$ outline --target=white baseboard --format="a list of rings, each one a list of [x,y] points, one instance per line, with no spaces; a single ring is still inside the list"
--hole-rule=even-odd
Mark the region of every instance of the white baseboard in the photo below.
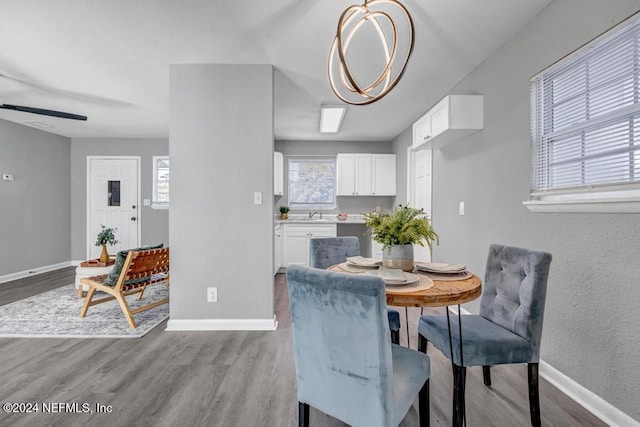
[[[35,268],[6,275],[0,277],[0,283],[3,283],[43,273],[74,265],[72,261],[66,261],[61,263],[45,266]]]
[[[576,382],[541,359],[539,365],[539,370],[540,376],[556,387],[566,395],[604,422],[609,426],[640,427],[640,423],[606,401],[591,391]],[[472,314],[462,307],[460,311],[464,314]],[[450,311],[458,313],[456,309],[450,306]]]
[[[640,422],[635,420],[600,397],[576,382],[547,363],[541,360],[540,363],[540,375],[550,383],[608,425],[613,426],[623,426],[627,427],[636,426],[640,426]]]
[[[273,319],[169,319],[167,326],[166,331],[273,331],[277,329],[278,323],[275,314]]]

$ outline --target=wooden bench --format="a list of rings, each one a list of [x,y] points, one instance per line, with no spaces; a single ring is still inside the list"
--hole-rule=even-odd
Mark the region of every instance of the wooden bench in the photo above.
[[[80,316],[84,318],[89,307],[113,300],[117,300],[131,329],[137,327],[133,315],[169,302],[168,297],[131,310],[126,300],[126,296],[138,293],[137,299],[140,300],[148,286],[161,283],[169,284],[169,248],[162,248],[139,251],[129,251],[124,262],[121,272],[115,285],[111,286],[104,283],[109,274],[105,274],[81,279],[81,283],[87,285],[89,288]],[[93,300],[96,290],[109,294],[109,296]]]

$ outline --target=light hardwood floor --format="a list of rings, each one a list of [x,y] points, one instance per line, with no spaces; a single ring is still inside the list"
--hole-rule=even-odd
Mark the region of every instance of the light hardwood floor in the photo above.
[[[164,323],[141,339],[0,339],[0,402],[89,404],[94,413],[67,413],[8,414],[0,411],[0,426],[250,426],[285,427],[297,425],[297,408],[290,318],[285,276],[278,274],[275,286],[275,302],[279,326],[276,332],[164,332]],[[467,426],[529,426],[526,366],[498,366],[492,369],[493,388],[483,386],[481,369],[467,369]],[[540,386],[542,421],[545,426],[600,426],[604,424],[543,379]],[[451,426],[452,386],[450,362],[436,350],[429,347],[432,366],[431,385],[431,426]],[[73,267],[0,285],[0,306],[74,281]],[[343,426],[340,422],[312,409],[311,426]],[[416,346],[416,320],[420,309],[412,309],[410,315],[411,348]],[[401,426],[417,426],[417,411],[414,404]],[[96,403],[113,407],[111,413],[95,413]],[[402,331],[401,343],[406,345],[406,332]]]

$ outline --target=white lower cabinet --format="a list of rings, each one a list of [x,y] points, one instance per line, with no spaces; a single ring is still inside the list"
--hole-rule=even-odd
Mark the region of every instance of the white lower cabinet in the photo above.
[[[309,266],[309,253],[310,239],[314,237],[336,237],[337,233],[337,228],[336,224],[282,224],[282,255],[284,268],[290,265],[296,265]]]
[[[282,226],[278,223],[274,228],[274,274],[277,274],[279,269],[283,266],[282,259]]]

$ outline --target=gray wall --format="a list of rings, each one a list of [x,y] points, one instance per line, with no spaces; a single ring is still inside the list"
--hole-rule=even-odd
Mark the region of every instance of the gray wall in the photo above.
[[[86,222],[87,210],[87,156],[141,156],[141,161],[141,199],[152,199],[153,191],[153,165],[152,156],[157,155],[168,155],[168,139],[120,139],[98,138],[73,138],[71,142],[71,205],[75,208],[71,210],[71,260],[81,260],[86,258],[87,254]],[[162,243],[169,246],[169,210],[156,210],[141,204],[140,209],[141,245],[148,245]]]
[[[279,206],[288,204],[288,189],[287,156],[322,155],[335,156],[339,153],[393,153],[391,142],[385,142],[321,141],[275,141],[275,151],[284,153],[284,196],[273,196],[275,212],[279,212]],[[337,208],[330,212],[341,212],[357,214],[374,210],[378,206],[384,209],[391,209],[394,198],[390,197],[359,196],[355,197],[337,196]]]
[[[273,193],[273,69],[271,65],[171,65],[170,72],[170,144],[172,194],[170,224],[172,280],[170,310],[172,320],[197,319],[273,319],[273,207],[270,201]],[[206,287],[217,286],[219,303],[207,303]],[[253,194],[258,191],[263,192],[263,205],[253,205]]]
[[[483,274],[488,245],[495,242],[549,251],[553,254],[548,290],[541,359],[637,420],[640,420],[640,372],[638,368],[640,337],[638,333],[640,297],[639,284],[640,214],[602,214],[532,213],[522,206],[522,201],[528,200],[530,174],[529,111],[529,78],[590,40],[639,9],[640,1],[557,0],[453,89],[451,93],[479,93],[485,95],[485,130],[433,152],[433,222],[442,242],[434,251],[434,260],[466,263],[475,272]],[[402,156],[411,139],[410,134],[404,133],[393,142],[396,152]],[[465,201],[466,215],[458,216],[458,201]],[[466,308],[477,313],[477,303]]]
[[[70,164],[69,157],[71,141],[67,138],[6,121],[0,119],[0,173],[10,173],[14,175],[14,181],[0,181],[0,276],[68,261],[70,253]]]

